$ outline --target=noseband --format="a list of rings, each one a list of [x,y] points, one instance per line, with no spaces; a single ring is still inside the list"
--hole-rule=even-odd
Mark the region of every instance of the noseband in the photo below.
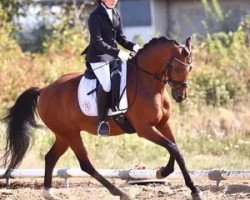
[[[167,83],[168,83],[170,87],[173,87],[173,85],[178,85],[183,88],[187,88],[188,84],[188,82],[186,81],[177,81],[172,79],[173,64],[173,60],[174,60],[180,63],[186,68],[190,67],[192,63],[191,61],[189,64],[187,64],[185,63],[176,58],[171,58],[169,62],[164,71],[165,74],[167,70],[167,75],[168,79],[163,81]]]
[[[187,64],[176,58],[172,57],[171,58],[168,63],[163,72],[164,73],[159,76],[158,74],[150,72],[138,66],[136,62],[136,67],[141,71],[151,76],[156,80],[163,82],[165,84],[169,84],[169,85],[172,89],[174,85],[178,85],[182,88],[187,88],[188,84],[188,82],[186,81],[180,81],[174,80],[172,79],[173,63],[174,60],[180,63],[186,68],[190,67],[192,63],[191,61],[189,64]],[[168,79],[163,80],[161,77],[163,75],[164,75],[167,74]]]

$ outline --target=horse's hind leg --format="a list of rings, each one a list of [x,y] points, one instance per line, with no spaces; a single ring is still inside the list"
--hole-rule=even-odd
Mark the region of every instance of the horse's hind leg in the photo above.
[[[71,140],[70,144],[70,148],[72,149],[76,156],[80,164],[81,169],[87,173],[92,176],[110,191],[111,194],[115,196],[120,196],[120,199],[124,200],[128,200],[130,199],[128,195],[124,192],[122,191],[111,183],[95,170],[88,157],[87,152],[82,142],[82,140],[79,133],[79,136]]]
[[[45,158],[45,169],[44,186],[44,190],[43,195],[45,199],[55,200],[60,199],[54,195],[51,189],[52,183],[52,176],[53,170],[58,160],[65,152],[68,149],[69,145],[58,138],[57,137],[52,147],[46,155]]]

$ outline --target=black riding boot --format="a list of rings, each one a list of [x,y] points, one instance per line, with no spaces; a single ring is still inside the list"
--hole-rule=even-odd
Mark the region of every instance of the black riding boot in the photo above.
[[[109,123],[105,121],[107,117],[108,110],[107,105],[107,100],[108,92],[104,91],[102,87],[98,90],[97,95],[97,104],[98,116],[97,133],[98,134],[105,136],[108,136],[110,133],[110,128]]]

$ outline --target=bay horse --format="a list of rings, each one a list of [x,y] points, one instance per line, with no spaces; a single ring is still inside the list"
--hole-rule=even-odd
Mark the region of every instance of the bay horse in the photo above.
[[[3,119],[7,126],[6,135],[7,142],[6,143],[4,158],[4,164],[7,168],[4,177],[9,177],[12,169],[19,166],[29,147],[32,134],[31,129],[38,126],[35,119],[36,113],[44,123],[55,135],[55,142],[45,157],[44,196],[47,199],[60,199],[53,194],[51,189],[52,185],[52,172],[58,160],[65,152],[70,147],[78,159],[81,169],[93,177],[109,190],[112,195],[119,196],[123,200],[130,199],[129,195],[114,185],[101,175],[94,167],[89,159],[80,134],[81,129],[96,136],[96,129],[97,117],[92,117],[84,115],[80,109],[77,97],[77,89],[83,73],[71,73],[63,76],[48,86],[41,89],[33,87],[23,92],[17,99],[14,105],[8,111],[6,115]],[[129,108],[125,115],[136,131],[139,136],[165,148],[170,154],[169,160],[166,166],[160,168],[156,173],[157,178],[162,178],[166,177],[174,171],[174,163],[177,162],[180,168],[187,186],[191,191],[192,199],[201,199],[201,192],[194,184],[188,172],[183,158],[175,142],[174,134],[168,121],[170,117],[171,103],[170,97],[165,86],[168,83],[172,89],[172,97],[176,102],[180,102],[186,99],[187,93],[187,81],[188,75],[191,70],[192,57],[191,50],[191,38],[186,38],[186,45],[180,45],[177,41],[168,39],[163,37],[153,39],[142,48],[132,59],[128,61],[127,92]],[[124,134],[120,127],[114,122],[112,118],[108,118],[111,129],[110,136]]]

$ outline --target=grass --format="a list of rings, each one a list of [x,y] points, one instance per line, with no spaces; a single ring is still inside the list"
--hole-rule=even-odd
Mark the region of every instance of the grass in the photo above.
[[[249,121],[250,112],[247,108],[249,103],[238,104],[237,108],[229,110],[225,108],[205,107],[198,109],[193,109],[193,104],[181,105],[174,104],[173,113],[171,120],[174,129],[178,146],[184,156],[189,170],[202,169],[210,169],[219,168],[231,170],[236,169],[241,170],[246,169],[250,169],[250,134]],[[82,138],[91,161],[98,168],[132,168],[137,165],[149,168],[156,168],[166,165],[169,157],[169,153],[165,149],[137,136],[136,134],[130,135],[124,135],[106,138],[94,136],[82,131]],[[27,168],[44,168],[44,157],[51,147],[54,140],[54,135],[47,129],[36,129],[34,136],[34,142],[33,146],[25,158],[20,167]],[[70,149],[60,159],[56,167],[79,167],[78,161]],[[0,125],[0,144],[3,148],[5,143],[4,127]]]
[[[90,159],[97,168],[132,168],[137,165],[155,169],[166,164],[168,160],[169,156],[168,152],[162,148],[150,142],[138,137],[136,134],[132,135],[127,135],[105,138],[94,136],[84,133],[82,135],[84,143],[88,151]],[[239,170],[250,169],[250,134],[239,137],[235,134],[229,137],[218,139],[205,136],[190,137],[186,135],[181,137],[177,137],[177,142],[184,156],[189,170],[202,169],[212,169],[216,168],[232,170],[235,169]],[[35,136],[35,142],[33,147],[25,158],[21,167],[24,168],[44,168],[44,156],[52,145],[54,139],[53,135],[44,130],[37,130]],[[72,151],[68,150],[60,159],[56,167],[80,167]],[[3,138],[1,134],[1,144],[3,144]]]
[[[241,170],[246,169],[250,169],[250,132],[249,121],[250,111],[248,108],[250,103],[244,102],[231,109],[204,106],[195,109],[193,103],[187,101],[184,105],[173,103],[173,113],[171,119],[172,124],[176,134],[176,141],[184,157],[189,170],[202,169],[210,169],[219,168],[231,170],[236,169]],[[137,136],[136,134],[130,135],[124,135],[106,138],[94,136],[82,131],[82,137],[92,163],[98,168],[132,168],[137,165],[149,168],[156,168],[166,165],[169,157],[169,153],[165,149]],[[34,142],[33,146],[25,158],[20,167],[27,168],[44,168],[44,157],[51,147],[54,140],[54,135],[47,129],[36,129],[34,136]],[[56,167],[79,167],[78,161],[70,149],[60,159]],[[5,142],[4,127],[0,125],[0,146],[4,147]]]

